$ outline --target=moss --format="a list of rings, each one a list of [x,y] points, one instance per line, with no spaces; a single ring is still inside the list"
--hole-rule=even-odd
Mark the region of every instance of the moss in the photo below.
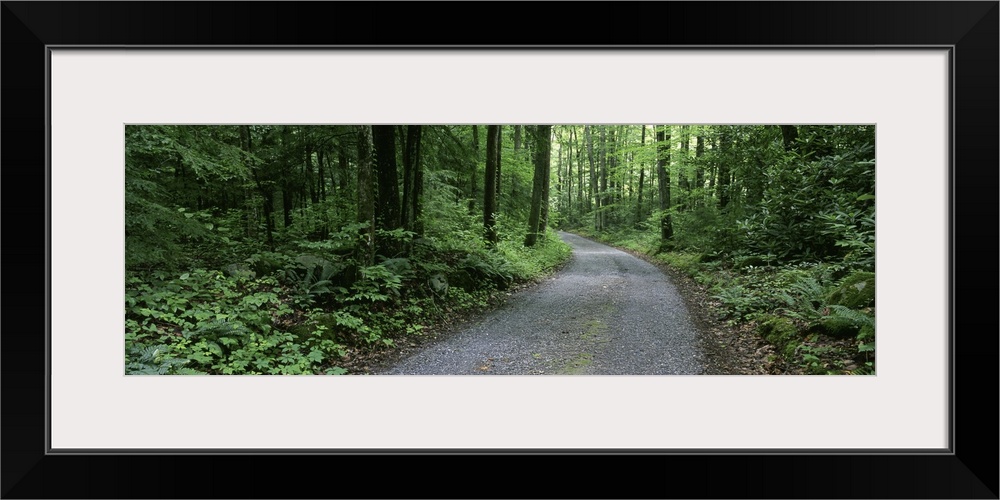
[[[789,319],[773,315],[766,315],[759,319],[758,329],[758,333],[766,340],[777,348],[787,359],[794,355],[795,351],[798,346],[801,339],[798,331],[795,325]]]
[[[556,373],[570,375],[584,373],[590,365],[591,367],[593,360],[593,354],[585,352],[577,355],[573,358],[560,370]]]
[[[843,338],[853,337],[858,333],[859,329],[858,325],[847,317],[831,315],[832,316],[825,316],[820,320],[819,325],[821,332],[834,337]]]
[[[873,306],[875,301],[875,274],[870,272],[856,272],[849,275],[841,281],[840,285],[828,295],[828,303],[836,305],[841,305],[853,309],[857,309],[865,307]]]

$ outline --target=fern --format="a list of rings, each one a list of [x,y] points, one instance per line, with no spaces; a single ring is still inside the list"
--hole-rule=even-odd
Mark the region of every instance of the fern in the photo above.
[[[166,345],[161,344],[150,346],[135,346],[129,349],[129,355],[132,359],[126,361],[126,375],[153,375],[176,374],[200,374],[201,372],[183,367],[189,360],[167,357],[168,349]]]
[[[783,309],[789,317],[809,322],[818,321],[822,316],[820,309],[825,301],[825,290],[815,278],[805,277],[791,284],[789,292],[783,292],[778,296],[789,306]]]

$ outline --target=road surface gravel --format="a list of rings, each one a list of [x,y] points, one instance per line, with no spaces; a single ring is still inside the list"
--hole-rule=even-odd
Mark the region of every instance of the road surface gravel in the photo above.
[[[620,250],[562,231],[559,236],[573,248],[571,260],[559,271],[539,285],[515,294],[500,308],[442,335],[440,339],[371,372],[372,374],[445,375],[500,374],[509,375],[553,374],[559,375],[689,375],[706,373],[705,355],[700,348],[700,333],[676,287],[666,275],[655,266]]]

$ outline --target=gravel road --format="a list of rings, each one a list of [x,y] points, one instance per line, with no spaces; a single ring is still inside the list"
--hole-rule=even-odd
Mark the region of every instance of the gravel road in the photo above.
[[[501,308],[462,326],[388,366],[375,370],[372,374],[451,375],[492,374],[523,375],[539,374],[628,375],[702,374],[705,369],[705,357],[699,347],[699,332],[674,284],[655,266],[617,249],[568,233],[559,236],[573,248],[572,258],[563,269],[541,284],[514,295]]]

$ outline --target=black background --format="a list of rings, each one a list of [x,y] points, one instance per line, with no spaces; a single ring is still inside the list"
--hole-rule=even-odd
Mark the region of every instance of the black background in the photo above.
[[[8,266],[8,284],[3,288],[2,349],[2,493],[4,498],[414,498],[418,497],[507,498],[544,497],[595,498],[997,498],[998,492],[998,178],[998,66],[998,2],[775,2],[646,3],[640,16],[626,3],[492,3],[161,2],[2,2],[2,136],[4,261]],[[954,409],[954,454],[892,455],[864,454],[651,454],[499,452],[470,454],[422,453],[319,455],[138,454],[45,455],[45,280],[36,279],[46,270],[45,62],[47,45],[163,45],[234,46],[245,45],[650,45],[911,46],[954,45],[955,151],[952,178]],[[192,410],[189,415],[209,425],[225,425],[224,419]],[[871,418],[863,407],[843,418]],[[374,429],[343,429],[347,432],[378,432]],[[810,409],[788,418],[808,418]]]

